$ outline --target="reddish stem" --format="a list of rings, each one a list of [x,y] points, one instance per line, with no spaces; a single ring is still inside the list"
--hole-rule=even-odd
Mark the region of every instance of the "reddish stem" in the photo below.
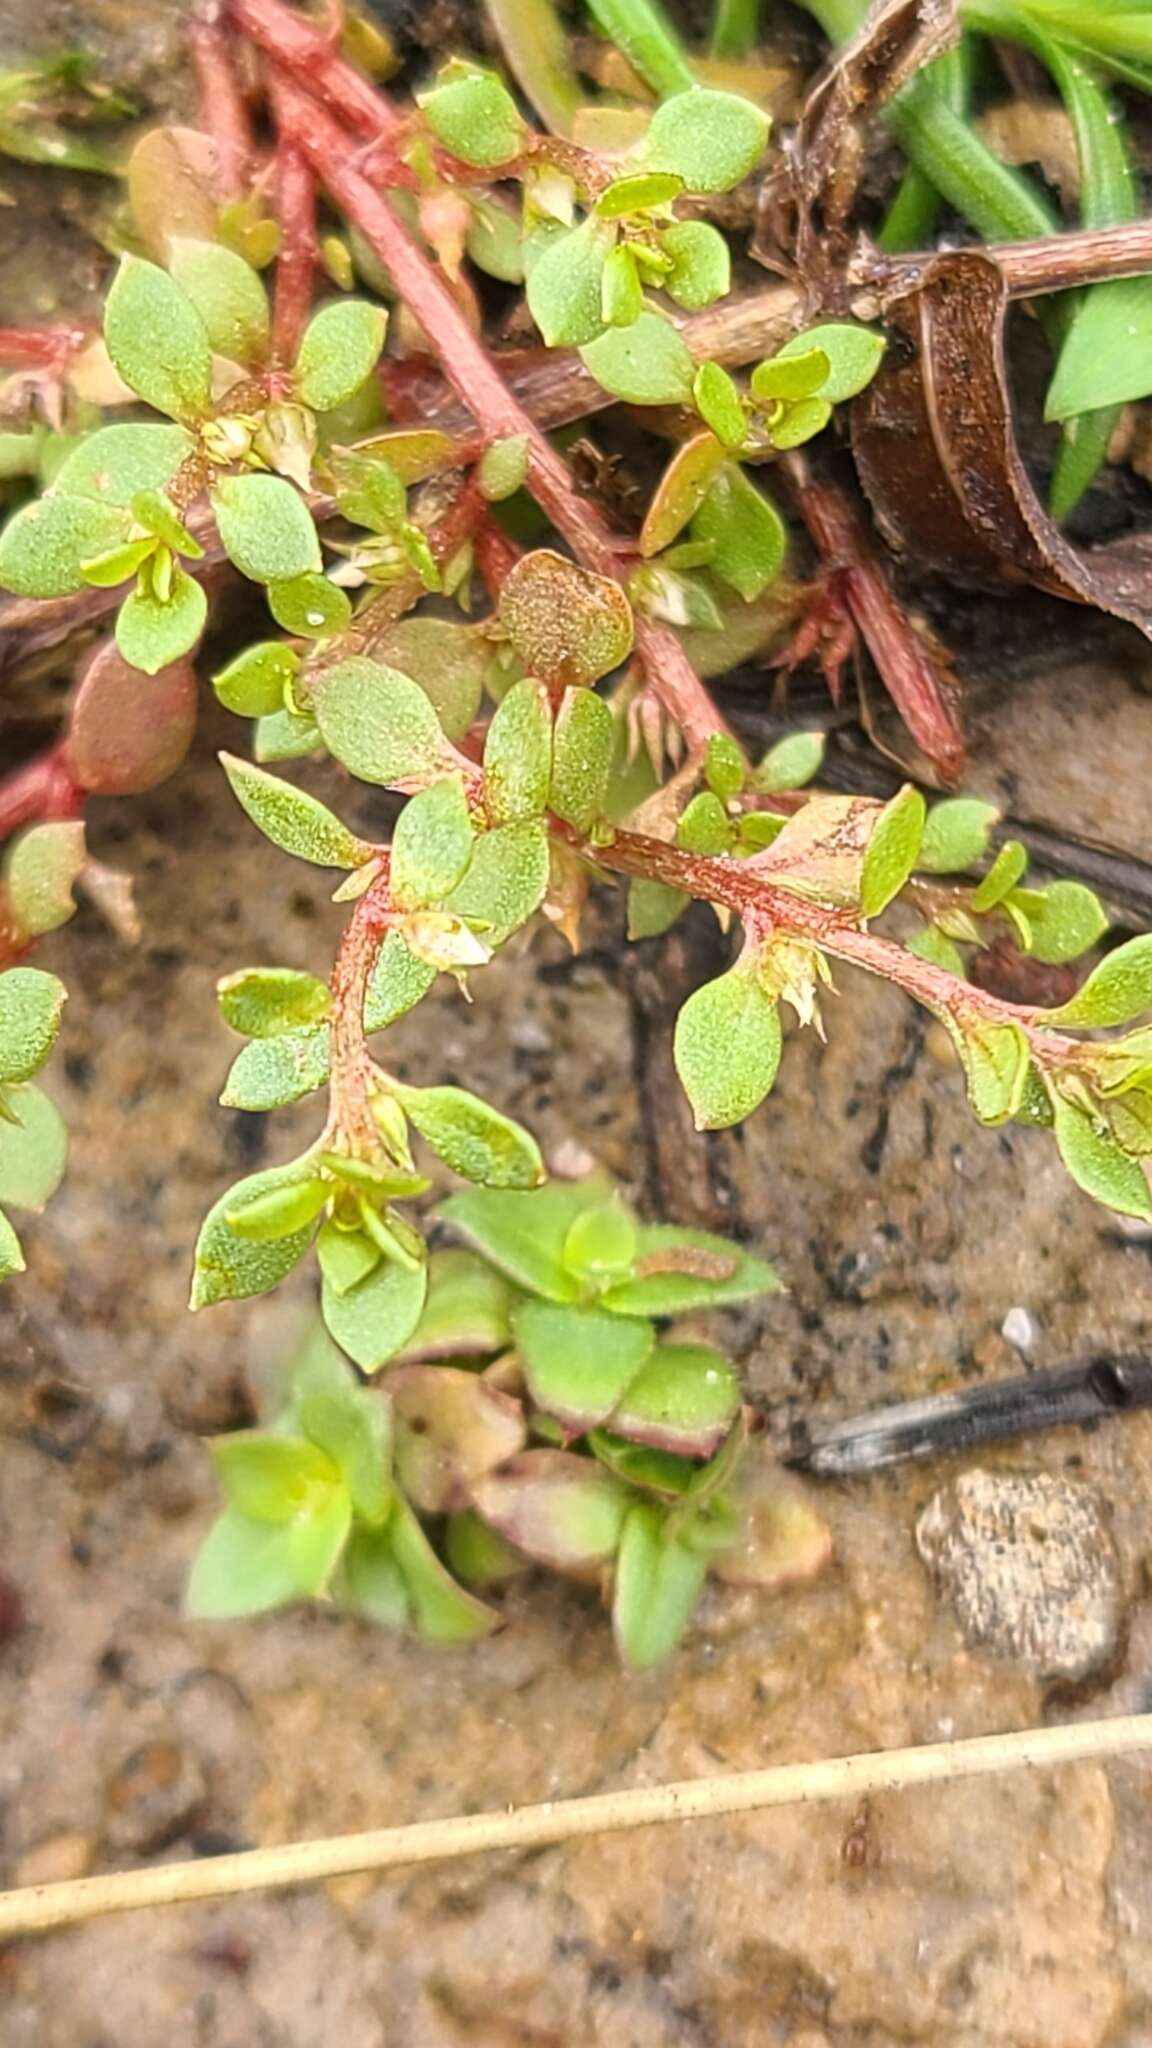
[[[955,713],[944,694],[942,679],[926,648],[896,600],[871,536],[851,499],[837,483],[813,480],[804,459],[795,455],[786,459],[795,505],[826,564],[835,571],[847,606],[907,727],[945,782],[954,783],[961,777],[966,763],[964,738]]]
[[[83,811],[84,792],[72,777],[66,762],[66,743],[62,743],[10,772],[0,783],[0,842],[30,824],[79,817]]]
[[[216,144],[219,163],[219,184],[222,197],[231,201],[242,196],[246,189],[253,158],[253,141],[248,114],[234,64],[232,40],[213,12],[191,22],[188,32],[199,97],[199,126]]]
[[[72,355],[85,345],[90,336],[83,327],[60,324],[36,328],[0,327],[0,362],[21,368],[40,368],[61,371]]]
[[[286,71],[298,78],[360,136],[372,142],[398,142],[404,130],[404,120],[351,65],[338,55],[328,35],[275,0],[228,0],[232,21]]]
[[[528,442],[531,492],[586,568],[626,584],[634,558],[631,549],[613,535],[594,506],[578,494],[565,463],[508,388],[431,262],[383,197],[377,193],[351,161],[347,139],[337,124],[291,82],[280,80],[276,98],[315,171],[343,211],[358,226],[389,273],[396,290],[426,334],[448,380],[491,440],[522,437]],[[636,617],[636,647],[655,693],[697,754],[725,725],[675,636],[668,629]],[[237,0],[246,10],[275,5],[275,0]]]
[[[610,845],[583,849],[601,868],[660,882],[686,894],[732,910],[748,926],[765,936],[775,933],[800,940],[894,984],[936,1013],[962,1022],[976,1020],[1018,1024],[1045,1065],[1075,1066],[1085,1050],[1078,1042],[1035,1022],[1045,1014],[1034,1006],[1017,1006],[963,981],[887,939],[862,928],[848,912],[827,908],[771,883],[758,873],[756,861],[695,854],[643,835],[618,831]],[[567,839],[576,837],[566,828],[560,828]]]
[[[332,1006],[330,1025],[331,1061],[331,1121],[356,1156],[372,1159],[380,1148],[379,1134],[371,1110],[371,1062],[364,1035],[364,1006],[369,980],[392,914],[388,874],[386,870],[358,901],[346,927],[335,960],[331,984]]]
[[[524,551],[517,542],[500,527],[487,511],[481,518],[475,532],[474,543],[476,564],[493,606],[498,604],[500,593],[507,578],[522,556]]]
[[[281,238],[277,259],[273,323],[273,362],[282,369],[293,365],[311,309],[317,252],[315,190],[313,175],[305,157],[289,133],[281,136],[276,155],[276,205]]]

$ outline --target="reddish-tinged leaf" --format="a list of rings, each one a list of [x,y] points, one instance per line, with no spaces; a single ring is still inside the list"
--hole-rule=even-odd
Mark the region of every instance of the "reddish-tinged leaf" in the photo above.
[[[527,1555],[555,1570],[593,1576],[615,1553],[627,1507],[635,1495],[602,1466],[591,1459],[555,1449],[534,1449],[521,1453],[497,1470],[490,1472],[473,1488],[473,1501],[482,1518]]]
[[[640,553],[646,557],[656,555],[671,544],[699,509],[708,490],[726,460],[726,451],[711,432],[703,432],[683,443],[671,460],[650,503],[640,536]]]
[[[452,1367],[412,1365],[393,1369],[387,1383],[394,1410],[396,1471],[405,1494],[421,1513],[441,1514],[466,1506],[477,1480],[520,1450],[526,1438],[521,1405],[471,1372]]]
[[[106,795],[136,794],[150,789],[172,775],[183,759],[194,733],[197,703],[196,673],[190,661],[180,660],[150,677],[129,666],[113,642],[98,647],[84,668],[72,701],[65,752],[68,766],[77,783],[91,792]]]

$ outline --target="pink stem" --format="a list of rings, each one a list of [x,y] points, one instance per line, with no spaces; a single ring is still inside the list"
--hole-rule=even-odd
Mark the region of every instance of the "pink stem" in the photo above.
[[[802,458],[792,457],[788,464],[796,508],[827,565],[837,572],[847,606],[908,729],[946,783],[958,781],[967,763],[964,738],[954,710],[945,697],[941,678],[927,650],[895,598],[869,532],[848,495],[835,482],[813,480]]]
[[[388,143],[400,140],[405,121],[352,66],[337,54],[328,35],[285,7],[277,0],[229,0],[229,10],[236,25],[286,71],[298,78],[365,140]]]
[[[253,158],[253,142],[247,110],[235,69],[231,39],[213,13],[191,22],[188,33],[199,93],[199,125],[216,143],[220,169],[220,190],[224,199],[239,199],[245,192]]]
[[[65,744],[62,743],[10,772],[0,783],[0,842],[30,824],[79,817],[83,808],[83,790],[74,780],[66,764]]]
[[[364,1034],[364,1005],[369,979],[392,915],[388,875],[386,870],[358,901],[341,940],[332,974],[331,1051],[331,1111],[333,1124],[347,1140],[355,1156],[373,1157],[379,1146],[379,1134],[372,1116],[370,1091],[371,1065]]]
[[[279,368],[293,365],[312,305],[314,272],[317,258],[315,188],[310,166],[289,132],[282,135],[276,154],[276,204],[281,236],[277,259],[273,325],[273,361]]]
[[[504,383],[481,342],[476,339],[436,269],[386,201],[353,165],[347,139],[337,124],[293,84],[281,78],[275,96],[314,169],[342,210],[359,228],[388,271],[395,288],[425,332],[447,378],[489,439],[524,438],[529,450],[528,482],[534,496],[585,567],[626,585],[634,559],[631,548],[611,533],[595,506],[578,495],[566,465]],[[684,733],[695,754],[725,725],[675,636],[668,629],[636,617],[636,647],[657,697]],[[275,0],[236,0],[246,10],[273,5]]]

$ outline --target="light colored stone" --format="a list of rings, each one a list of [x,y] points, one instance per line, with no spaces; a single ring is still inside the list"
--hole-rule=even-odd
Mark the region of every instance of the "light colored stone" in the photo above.
[[[1120,1562],[1103,1502],[1090,1489],[1046,1473],[1021,1476],[977,1468],[936,1492],[915,1527],[918,1551],[952,1604],[967,1642],[1018,1663],[1043,1679],[1079,1680],[1107,1666],[1116,1655],[1126,1610]]]
[[[34,1845],[20,1857],[12,1873],[12,1883],[19,1888],[76,1880],[86,1875],[92,1867],[96,1845],[94,1836],[76,1831],[48,1837]]]

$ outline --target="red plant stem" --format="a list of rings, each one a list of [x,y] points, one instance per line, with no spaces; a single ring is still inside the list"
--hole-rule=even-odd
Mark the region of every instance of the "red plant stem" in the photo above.
[[[213,9],[190,23],[188,32],[199,97],[199,126],[215,141],[219,162],[220,196],[233,201],[245,193],[253,158],[253,141],[247,110],[234,65],[231,40]]]
[[[944,694],[941,678],[927,650],[895,598],[867,527],[847,493],[833,481],[813,479],[804,458],[795,455],[785,460],[796,507],[827,566],[837,572],[850,613],[910,733],[947,783],[958,781],[966,764],[965,742],[956,715]]]
[[[609,531],[595,507],[577,493],[565,463],[506,386],[481,342],[476,339],[441,277],[387,202],[354,167],[345,134],[316,104],[287,80],[279,81],[276,96],[312,166],[342,210],[358,226],[389,273],[396,290],[426,334],[447,378],[490,440],[524,437],[528,444],[528,481],[534,496],[586,568],[626,584],[633,552]],[[683,732],[693,753],[700,753],[725,724],[673,633],[637,616],[636,645],[654,691]],[[274,4],[274,0],[240,0],[245,9]]]
[[[66,743],[62,743],[17,768],[0,781],[0,842],[30,824],[78,817],[83,810],[84,792],[73,778],[66,761]]]
[[[331,1063],[331,1123],[356,1156],[370,1159],[379,1151],[380,1137],[371,1110],[371,1062],[364,1035],[364,1006],[369,980],[392,914],[387,868],[358,901],[346,926],[335,960],[331,984],[332,1006],[330,1025]]]
[[[516,541],[502,529],[486,511],[476,527],[474,542],[476,564],[491,601],[496,606],[505,581],[522,556],[524,551]]]
[[[281,136],[276,155],[276,207],[281,236],[276,269],[273,322],[273,362],[282,370],[293,365],[312,305],[314,273],[317,259],[316,213],[314,179],[307,160],[289,133]]]
[[[62,369],[72,354],[78,351],[90,339],[88,331],[81,327],[61,324],[35,328],[0,327],[0,363],[22,368]]]
[[[329,36],[275,0],[228,0],[230,15],[237,26],[284,69],[302,81],[351,128],[367,140],[389,143],[400,139],[405,119],[351,66],[334,50]]]
[[[962,1022],[1011,1023],[1023,1029],[1033,1050],[1046,1065],[1075,1066],[1086,1047],[1036,1022],[1045,1013],[1035,1007],[1014,1005],[957,978],[892,941],[861,928],[848,914],[807,900],[767,881],[757,870],[756,861],[691,853],[647,836],[620,831],[609,844],[584,847],[589,858],[604,869],[660,882],[688,895],[730,909],[760,935],[778,934],[805,942],[896,985],[936,1014]],[[561,828],[564,838],[576,838],[567,828]]]

